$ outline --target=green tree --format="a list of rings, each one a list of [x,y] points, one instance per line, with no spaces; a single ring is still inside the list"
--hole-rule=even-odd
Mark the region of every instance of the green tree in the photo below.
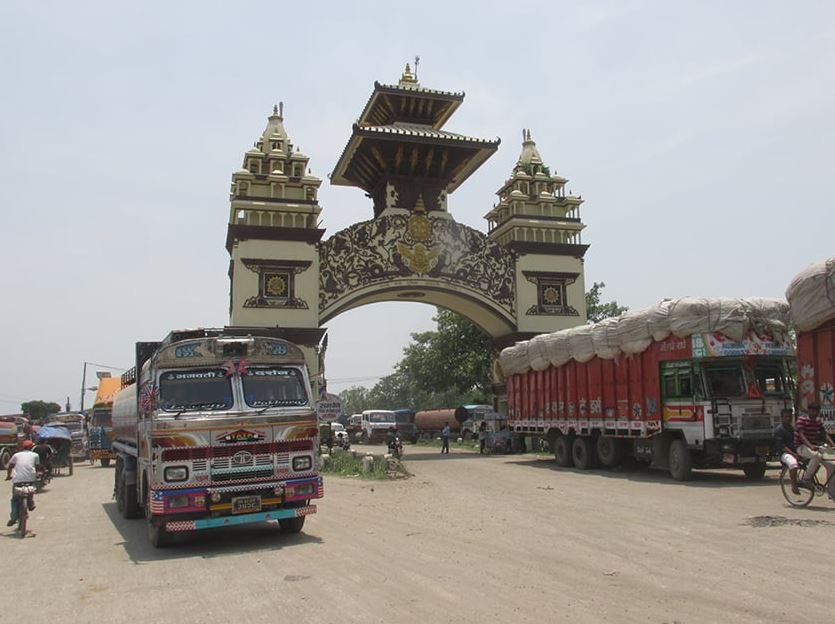
[[[369,389],[361,386],[353,386],[339,393],[339,396],[342,402],[342,413],[348,415],[361,412],[370,408]]]
[[[616,301],[611,301],[605,303],[601,302],[602,295],[602,291],[605,286],[605,282],[594,282],[591,288],[585,295],[587,316],[589,322],[597,322],[607,318],[619,316],[628,310],[628,307],[619,305]]]
[[[404,350],[404,357],[397,366],[397,371],[413,381],[416,390],[425,393],[427,399],[434,396],[433,402],[443,402],[438,407],[451,406],[463,401],[476,400],[483,402],[489,398],[490,372],[489,337],[475,324],[451,311],[440,309],[434,319],[437,325],[436,331],[412,334],[412,341]]]
[[[21,410],[23,413],[28,414],[33,421],[39,422],[45,419],[50,414],[61,412],[61,406],[54,402],[46,402],[39,400],[32,400],[21,404]]]

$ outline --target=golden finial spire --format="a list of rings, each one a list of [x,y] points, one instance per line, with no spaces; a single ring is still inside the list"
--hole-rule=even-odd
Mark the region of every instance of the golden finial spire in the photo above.
[[[411,84],[417,84],[416,76],[412,73],[411,68],[409,63],[406,63],[405,68],[401,76],[400,81],[400,85]]]

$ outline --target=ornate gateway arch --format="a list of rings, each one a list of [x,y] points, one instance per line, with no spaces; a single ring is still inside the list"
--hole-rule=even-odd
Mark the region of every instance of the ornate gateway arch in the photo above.
[[[581,243],[580,197],[565,194],[566,179],[550,171],[541,158],[528,130],[523,132],[522,151],[509,179],[498,190],[499,201],[486,214],[488,234],[456,222],[447,209],[447,197],[499,148],[499,141],[460,135],[441,129],[463,100],[464,94],[421,88],[408,65],[396,86],[377,83],[330,178],[332,184],[360,187],[373,201],[374,218],[351,226],[326,239],[318,226],[321,209],[317,196],[322,181],[310,173],[307,156],[294,147],[285,130],[282,106],[275,108],[260,139],[245,153],[243,168],[233,174],[226,248],[230,254],[230,313],[232,326],[282,327],[305,350],[313,376],[320,368],[318,349],[327,322],[346,310],[381,301],[418,301],[451,309],[476,323],[489,334],[496,349],[543,332],[569,327],[585,321],[583,259],[588,246]]]

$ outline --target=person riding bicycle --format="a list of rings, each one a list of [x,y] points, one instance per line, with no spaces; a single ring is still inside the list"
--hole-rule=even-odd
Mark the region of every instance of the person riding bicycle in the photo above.
[[[825,459],[819,445],[822,440],[831,447],[835,447],[832,439],[825,430],[819,418],[820,408],[818,404],[808,404],[807,409],[807,415],[798,418],[795,427],[794,441],[799,456],[810,461],[809,462],[802,480],[808,486],[822,462],[826,469],[830,496],[835,500],[835,480],[830,479],[835,471],[835,462]]]
[[[795,494],[800,494],[797,483],[798,462],[799,458],[794,441],[795,431],[792,424],[793,420],[793,410],[790,408],[786,408],[781,411],[781,423],[775,428],[773,433],[774,443],[774,450],[780,457],[780,461],[788,468],[791,482],[791,491]]]
[[[6,480],[12,480],[12,492],[10,520],[7,522],[7,526],[12,526],[18,521],[18,511],[17,500],[14,494],[14,487],[18,485],[29,484],[34,484],[36,477],[36,468],[39,462],[39,457],[32,449],[34,445],[31,440],[24,440],[22,444],[22,450],[14,454],[11,458],[7,467],[7,473]],[[27,505],[30,512],[35,509],[34,494],[29,494],[27,498]]]

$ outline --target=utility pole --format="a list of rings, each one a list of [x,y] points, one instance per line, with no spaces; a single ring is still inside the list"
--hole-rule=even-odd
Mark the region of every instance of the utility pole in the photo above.
[[[84,361],[83,366],[83,372],[81,390],[80,403],[80,407],[79,411],[83,413],[84,407],[84,398],[86,387],[86,373],[87,363],[88,362]]]

